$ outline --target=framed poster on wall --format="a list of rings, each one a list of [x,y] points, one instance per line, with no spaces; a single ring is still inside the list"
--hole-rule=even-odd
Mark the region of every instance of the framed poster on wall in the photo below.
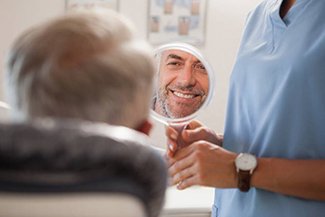
[[[88,8],[101,7],[111,9],[117,11],[118,11],[119,7],[119,0],[66,0],[66,10],[68,11],[81,8]]]
[[[178,41],[190,43],[196,45],[203,45],[205,41],[205,28],[207,0],[149,0],[148,19],[148,37],[149,41],[153,44],[159,44]]]

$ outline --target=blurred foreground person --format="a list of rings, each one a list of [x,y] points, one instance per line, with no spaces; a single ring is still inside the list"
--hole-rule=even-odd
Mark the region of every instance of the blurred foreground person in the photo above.
[[[83,11],[75,12],[30,29],[24,33],[17,39],[12,48],[9,57],[6,74],[6,81],[8,93],[8,100],[13,112],[13,118],[17,120],[27,120],[47,117],[63,119],[76,119],[97,122],[102,122],[129,127],[148,134],[151,126],[148,120],[150,98],[152,94],[152,82],[154,74],[154,65],[151,47],[145,42],[138,39],[134,36],[134,27],[128,20],[116,13],[104,10],[98,10],[89,12]]]
[[[43,216],[41,206],[45,209],[46,215],[59,216],[76,215],[79,211],[84,216],[104,216],[140,216],[157,217],[162,209],[167,185],[167,171],[164,159],[153,147],[147,135],[152,127],[148,120],[149,110],[152,93],[153,78],[155,70],[152,49],[147,43],[136,38],[133,27],[128,20],[116,13],[104,10],[79,11],[55,19],[30,29],[21,35],[12,46],[7,63],[6,80],[8,99],[12,112],[13,123],[0,125],[0,216],[11,216],[18,201],[27,200],[28,205],[19,208],[16,216]],[[86,207],[82,199],[99,192],[101,197],[97,197]],[[50,200],[59,193],[64,193],[57,203]],[[32,199],[36,194],[46,206],[40,205]],[[112,199],[102,207],[101,199],[112,198]],[[11,200],[11,192],[18,193],[17,200]],[[72,192],[75,197],[68,199]],[[19,193],[25,196],[19,198]],[[132,209],[136,204],[138,209]],[[1,196],[1,192],[8,193]],[[101,210],[108,210],[103,214]]]

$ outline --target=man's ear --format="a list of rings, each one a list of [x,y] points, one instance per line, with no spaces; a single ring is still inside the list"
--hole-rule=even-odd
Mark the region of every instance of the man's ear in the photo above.
[[[152,123],[148,120],[146,120],[142,122],[136,129],[138,131],[144,133],[144,134],[149,135],[150,132],[152,128]]]

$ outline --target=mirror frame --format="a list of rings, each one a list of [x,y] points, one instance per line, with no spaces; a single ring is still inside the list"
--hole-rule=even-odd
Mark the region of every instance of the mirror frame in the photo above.
[[[212,98],[213,98],[215,87],[215,78],[214,71],[212,67],[197,48],[189,44],[180,42],[176,42],[174,43],[170,43],[162,45],[155,49],[154,53],[155,57],[158,54],[163,52],[167,50],[178,50],[186,52],[193,55],[198,59],[199,59],[206,69],[209,79],[209,88],[208,92],[207,97],[199,109],[192,114],[181,118],[169,118],[159,114],[152,109],[154,108],[151,108],[151,115],[154,119],[167,125],[172,124],[178,124],[185,123],[193,119],[205,108],[209,105]],[[157,70],[154,83],[154,94],[156,94],[158,82],[158,79],[159,67],[157,67]]]

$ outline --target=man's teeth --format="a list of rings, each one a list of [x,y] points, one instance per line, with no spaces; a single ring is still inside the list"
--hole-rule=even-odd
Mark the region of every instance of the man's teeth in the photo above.
[[[195,95],[189,94],[185,94],[177,92],[173,92],[174,94],[175,95],[179,97],[184,98],[190,99],[195,97]]]

